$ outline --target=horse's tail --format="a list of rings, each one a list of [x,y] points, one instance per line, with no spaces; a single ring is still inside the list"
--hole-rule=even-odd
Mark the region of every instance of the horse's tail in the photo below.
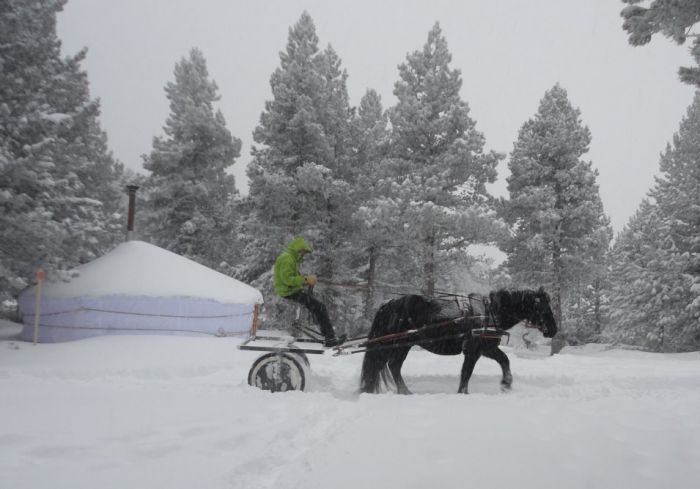
[[[367,393],[375,393],[379,392],[380,382],[383,378],[382,373],[386,371],[389,356],[386,349],[374,348],[370,345],[364,355],[362,366],[360,382],[360,392]],[[375,338],[386,334],[386,330],[390,325],[392,318],[392,309],[389,302],[381,306],[374,318],[368,338]]]
[[[360,383],[360,392],[367,393],[378,393],[380,384],[381,373],[385,370],[387,361],[386,357],[382,355],[382,351],[372,350],[368,350],[365,355],[363,360]]]

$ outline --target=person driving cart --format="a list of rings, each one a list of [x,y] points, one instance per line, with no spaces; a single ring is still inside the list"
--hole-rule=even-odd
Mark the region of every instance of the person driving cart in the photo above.
[[[329,318],[326,306],[305,290],[305,286],[314,286],[317,282],[317,277],[313,275],[303,275],[298,271],[305,255],[312,252],[312,248],[303,237],[295,237],[289,244],[286,249],[276,260],[274,267],[274,287],[276,294],[285,299],[293,301],[303,305],[310,311],[315,321],[319,326],[325,338],[324,345],[328,347],[337,346],[346,340],[345,334],[337,338]]]

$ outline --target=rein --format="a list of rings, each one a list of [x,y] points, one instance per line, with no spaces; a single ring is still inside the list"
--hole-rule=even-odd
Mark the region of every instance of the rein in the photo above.
[[[317,283],[323,285],[331,287],[357,289],[362,289],[366,290],[371,289],[383,291],[396,295],[414,294],[419,295],[423,295],[420,291],[416,291],[413,285],[400,285],[383,283],[379,282],[373,285],[366,283],[344,282],[334,282],[321,279],[318,279]],[[440,297],[467,298],[469,297],[467,296],[440,289],[435,289],[435,293]]]

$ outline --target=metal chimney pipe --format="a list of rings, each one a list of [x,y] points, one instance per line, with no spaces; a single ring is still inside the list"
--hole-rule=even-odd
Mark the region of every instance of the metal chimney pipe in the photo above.
[[[127,185],[127,189],[129,196],[128,212],[127,233],[126,241],[130,241],[133,239],[134,227],[135,205],[136,192],[140,187],[136,185]]]

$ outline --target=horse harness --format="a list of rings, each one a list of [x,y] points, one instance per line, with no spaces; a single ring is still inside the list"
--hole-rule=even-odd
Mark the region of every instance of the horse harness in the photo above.
[[[407,321],[410,327],[406,330],[384,335],[375,338],[359,337],[348,341],[362,347],[347,353],[358,353],[366,351],[368,346],[372,345],[375,350],[395,347],[396,341],[405,344],[418,344],[428,341],[441,341],[454,338],[470,336],[472,338],[487,340],[500,340],[506,335],[506,345],[510,338],[510,333],[501,327],[494,308],[488,297],[473,292],[467,296],[449,293],[440,293],[440,299],[446,303],[451,303],[458,308],[461,314],[455,316],[449,315],[443,319],[436,322],[425,324],[416,324],[412,317],[401,318],[397,317],[394,311],[392,321],[400,320]],[[468,331],[442,336],[425,338],[420,336],[429,331],[434,331],[450,325],[468,324],[469,320],[475,320],[479,322],[478,326],[469,327]],[[365,288],[367,285],[343,284],[328,282],[321,282],[327,285],[346,287],[353,286]],[[525,327],[543,330],[528,320],[524,320]],[[336,354],[341,354],[341,349],[336,348]],[[458,299],[467,299],[466,304]]]
[[[405,318],[410,326],[408,330],[368,340],[368,343],[403,340],[431,330],[434,331],[450,325],[463,324],[468,324],[469,320],[478,320],[479,325],[459,334],[432,338],[433,342],[467,335],[473,338],[488,340],[500,340],[504,336],[508,337],[506,343],[509,343],[510,333],[500,327],[495,313],[488,298],[478,294],[469,294],[467,304],[453,303],[454,297],[444,302],[448,303],[452,302],[461,312],[460,316],[449,316],[439,321],[426,324],[416,324],[412,317]],[[426,338],[422,338],[415,343],[423,342]],[[392,322],[397,319],[397,315],[393,315]]]
[[[500,341],[503,336],[507,336],[506,345],[509,341],[510,333],[499,327],[494,311],[488,298],[478,294],[469,294],[467,297],[468,301],[467,305],[466,314],[468,318],[479,319],[481,326],[470,329],[471,338],[488,339],[496,339]]]

